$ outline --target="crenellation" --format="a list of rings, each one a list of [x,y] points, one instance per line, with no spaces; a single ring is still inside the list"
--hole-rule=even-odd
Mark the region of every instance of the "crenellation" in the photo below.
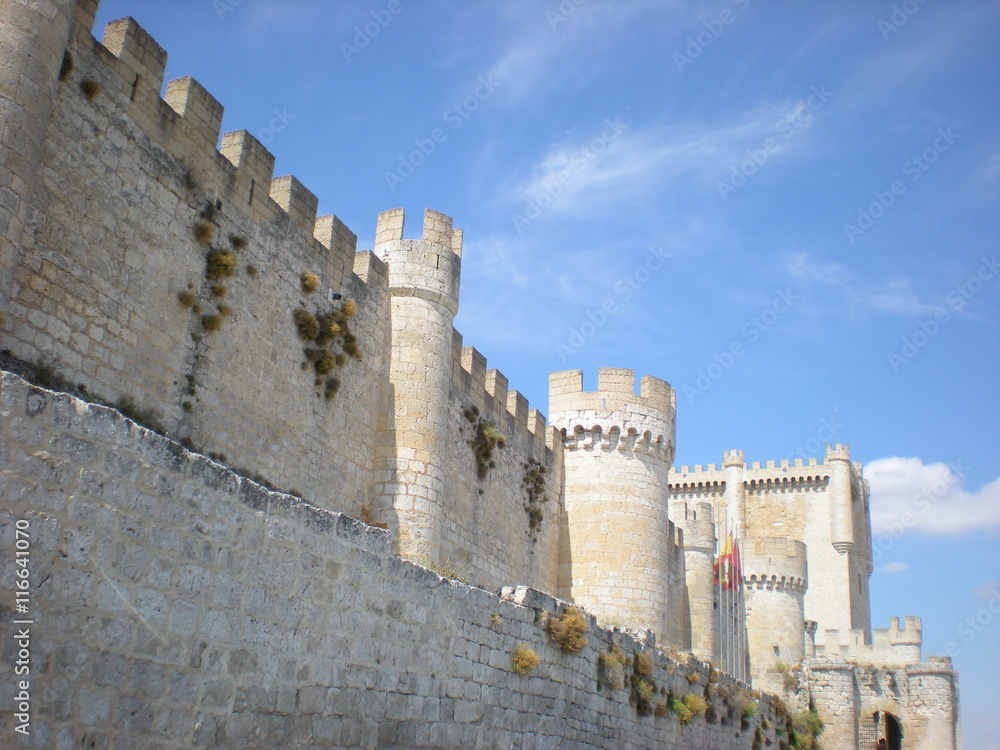
[[[506,409],[514,418],[516,425],[524,425],[527,429],[529,408],[527,398],[517,390],[508,390],[507,396]]]
[[[375,243],[376,247],[384,246],[388,243],[401,241],[403,239],[405,216],[405,212],[403,208],[396,208],[383,211],[378,214],[375,235]]]
[[[271,203],[269,193],[273,177],[275,158],[264,145],[245,129],[224,133],[219,151],[236,169],[230,188],[231,193],[235,196],[234,202],[238,205],[249,206],[251,216],[267,216],[270,212],[265,209]]]
[[[423,218],[423,241],[429,245],[443,252],[454,252],[453,247],[454,232],[452,217],[431,209],[426,209]],[[458,251],[457,255],[462,254]]]
[[[126,77],[123,82],[127,88],[123,93],[133,101],[138,100],[136,94],[149,94],[154,101],[158,100],[163,83],[168,53],[130,16],[106,24],[101,42],[106,49],[126,66],[135,75]]]
[[[378,284],[385,284],[387,281],[387,270],[383,261],[370,251],[363,251],[355,254],[353,268],[353,272],[361,281],[370,286],[374,286]]]
[[[74,6],[73,29],[74,33],[77,38],[84,38],[91,39],[95,24],[96,14],[99,6],[100,0],[77,0]]]
[[[487,369],[485,375],[485,388],[487,393],[493,400],[495,407],[492,411],[499,415],[500,412],[507,413],[507,405],[508,379],[496,369]]]
[[[635,396],[635,375],[634,370],[619,368],[609,368],[603,367],[598,369],[598,383],[597,390],[609,394],[613,394],[627,400]]]
[[[462,348],[461,367],[469,376],[469,393],[477,402],[477,406],[482,410],[486,408],[481,395],[486,391],[486,357],[473,346],[466,346]]]
[[[164,96],[165,103],[180,116],[179,131],[172,134],[174,141],[185,141],[191,144],[191,150],[211,154],[218,143],[223,116],[223,107],[207,90],[192,77],[188,76],[169,81]]]
[[[316,229],[316,216],[318,205],[318,198],[310,191],[294,176],[288,175],[272,179],[270,187],[270,198],[283,210],[289,215],[290,219],[302,229],[309,237],[313,237]]]
[[[668,382],[650,375],[644,375],[640,381],[640,395],[644,402],[653,408],[664,411],[674,412],[676,408],[676,392]]]
[[[920,617],[907,616],[902,627],[897,617],[890,618],[889,628],[872,628],[870,636],[862,629],[853,629],[846,631],[832,628],[822,629],[815,643],[815,653],[819,656],[839,655],[849,659],[880,667],[909,665],[921,663],[922,635]]]
[[[332,214],[318,217],[315,222],[313,236],[327,252],[327,275],[331,280],[342,281],[346,275],[353,267],[357,250],[357,235],[352,231],[336,216]]]
[[[529,433],[534,436],[534,443],[536,452],[540,454],[544,451],[547,427],[547,421],[544,414],[534,408],[530,408],[528,412],[528,419],[527,428]]]

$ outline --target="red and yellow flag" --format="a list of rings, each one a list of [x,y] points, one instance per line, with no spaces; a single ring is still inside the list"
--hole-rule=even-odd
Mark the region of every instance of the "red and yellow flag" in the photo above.
[[[719,554],[714,564],[715,578],[715,584],[723,584],[727,590],[737,589],[742,583],[742,568],[738,544],[730,532],[724,540]]]

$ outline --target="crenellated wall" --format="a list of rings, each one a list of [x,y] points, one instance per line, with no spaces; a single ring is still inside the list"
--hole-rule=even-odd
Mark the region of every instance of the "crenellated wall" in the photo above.
[[[899,666],[921,662],[922,636],[922,628],[921,617],[906,616],[901,627],[899,617],[891,618],[889,627],[872,629],[870,641],[866,637],[866,633],[858,628],[845,633],[835,629],[820,629],[815,636],[815,652],[817,656],[838,656],[878,666]]]
[[[3,345],[24,360],[44,360],[66,379],[111,402],[127,397],[174,435],[314,501],[329,496],[328,487],[339,486],[338,509],[356,514],[367,499],[373,465],[377,416],[388,366],[388,302],[384,264],[369,253],[355,254],[355,237],[333,216],[316,219],[316,199],[292,177],[272,179],[273,157],[247,132],[228,133],[215,150],[223,108],[190,77],[170,82],[164,100],[158,96],[167,55],[133,20],[109,23],[102,46],[78,25],[67,50],[73,69],[58,85],[40,158],[41,183],[35,193],[32,232],[17,267],[3,330]],[[348,299],[358,307],[350,326],[360,342],[360,359],[350,358],[337,372],[341,389],[331,402],[323,398],[293,321],[293,312],[302,306],[314,314],[341,308]],[[212,252],[232,258],[232,266],[209,280],[207,260]],[[318,275],[318,289],[307,295],[300,280],[304,272]]]
[[[0,512],[0,584],[7,602],[12,599],[15,519],[27,521],[32,563],[31,735],[22,742],[13,734],[15,681],[0,682],[0,727],[6,747],[332,748],[470,748],[489,747],[692,748],[752,750],[756,737],[776,745],[781,724],[774,701],[755,697],[753,719],[743,723],[735,699],[741,686],[700,661],[674,659],[656,648],[656,639],[599,627],[586,613],[587,643],[577,652],[562,651],[546,631],[546,620],[568,604],[527,587],[508,587],[497,595],[438,575],[393,554],[388,532],[268,489],[127,420],[114,410],[29,385],[15,375],[0,372],[0,438],[5,506]],[[639,711],[629,684],[636,653],[648,659],[642,677],[654,692],[647,710]],[[601,682],[600,658],[613,644],[629,661],[620,684]],[[668,696],[702,698],[712,707],[683,722],[667,705]],[[512,653],[521,645],[532,648],[540,662],[528,675],[515,673]],[[4,659],[15,653],[17,626],[0,620]]]
[[[491,586],[518,581],[555,591],[561,506],[561,456],[543,417],[471,348],[463,349],[451,322],[458,304],[462,233],[444,213],[425,211],[421,240],[405,239],[403,209],[388,210],[377,218],[375,251],[357,252],[356,237],[335,215],[316,217],[317,198],[293,176],[273,177],[274,156],[245,130],[220,135],[223,107],[190,76],[169,82],[160,98],[167,53],[131,18],[109,23],[99,44],[89,33],[92,11],[67,34],[72,71],[56,81],[62,50],[55,57],[45,138],[37,146],[37,186],[29,193],[31,225],[14,260],[4,267],[11,280],[2,344],[20,359],[52,365],[58,374],[111,404],[125,398],[177,439],[313,502],[388,526],[401,552]],[[348,304],[357,310],[327,348],[336,357],[333,372],[318,372],[323,345],[300,338],[297,315],[341,315]],[[507,438],[486,477],[480,481],[470,440],[476,428],[462,415],[473,406]],[[544,466],[546,491],[529,504],[524,476]],[[231,267],[220,272],[210,262],[228,257]],[[314,273],[317,288],[308,292],[302,278]],[[357,357],[347,353],[347,335],[357,343]]]

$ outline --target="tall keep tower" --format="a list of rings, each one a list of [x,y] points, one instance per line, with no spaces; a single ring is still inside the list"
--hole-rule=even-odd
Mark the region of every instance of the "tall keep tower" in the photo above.
[[[386,262],[390,297],[391,347],[388,400],[384,415],[378,472],[380,502],[376,512],[396,534],[400,554],[437,563],[441,548],[441,530],[445,518],[444,487],[447,474],[441,446],[446,430],[451,376],[453,321],[458,309],[462,232],[453,228],[451,218],[437,211],[425,210],[422,240],[403,240],[404,209],[394,209],[378,215],[374,253]]]
[[[849,447],[843,444],[827,445],[823,467],[828,475],[827,492],[819,497],[826,502],[810,509],[802,538],[806,543],[809,553],[810,593],[806,595],[806,617],[818,621],[820,629],[835,628],[842,630],[861,629],[869,639],[871,626],[868,598],[868,579],[871,573],[870,517],[867,486],[860,476],[860,467],[851,462]]]
[[[549,378],[550,422],[562,431],[564,444],[564,485],[568,558],[563,560],[559,586],[562,594],[600,616],[633,628],[650,628],[669,638],[679,629],[679,610],[673,623],[668,606],[683,581],[673,526],[668,519],[667,474],[675,453],[675,393],[668,383],[651,376],[642,377],[640,395],[636,396],[634,371],[625,369],[600,368],[597,392],[583,392],[582,370],[555,372]]]

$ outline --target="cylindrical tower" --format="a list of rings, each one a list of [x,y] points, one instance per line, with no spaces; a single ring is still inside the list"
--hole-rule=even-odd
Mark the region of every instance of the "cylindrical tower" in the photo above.
[[[0,305],[5,307],[10,298],[13,270],[21,253],[23,238],[41,168],[41,152],[73,23],[92,24],[97,0],[50,0],[46,2],[0,2],[0,121],[4,126],[0,131],[0,190],[13,202],[4,201],[6,210],[0,208],[0,225],[6,228],[0,232]]]
[[[713,520],[713,505],[708,502],[689,504],[682,500],[670,501],[670,519],[683,531],[685,571],[685,616],[687,623],[688,643],[682,644],[697,657],[706,661],[713,661],[718,650],[719,617],[715,607],[714,565],[716,542],[716,532]]]
[[[721,524],[719,528],[720,537],[731,531],[735,539],[741,539],[746,533],[746,505],[744,481],[745,459],[744,450],[729,450],[724,452],[723,463],[726,477],[725,484],[725,507],[722,511],[722,520],[729,519],[730,528],[726,528],[725,523]]]
[[[378,476],[381,481],[381,499],[377,513],[396,534],[399,553],[418,561],[439,562],[441,530],[445,520],[444,491],[445,472],[442,445],[446,432],[452,359],[453,320],[458,308],[461,255],[461,230],[454,230],[451,217],[428,209],[424,214],[422,240],[403,240],[404,209],[395,209],[379,214],[374,253],[386,262],[390,297],[391,346],[389,379],[391,404],[387,405]]]
[[[808,698],[824,722],[822,741],[823,747],[836,748],[857,748],[860,705],[856,680],[855,666],[840,657],[818,657],[808,661],[804,670],[803,678],[809,685]]]
[[[801,542],[786,538],[745,538],[742,551],[746,596],[746,624],[753,686],[780,694],[784,691],[781,665],[790,666],[802,660],[805,655],[805,635],[804,595],[807,584],[806,546]]]
[[[833,546],[839,553],[852,556],[854,548],[854,523],[852,501],[852,469],[849,449],[847,445],[837,444],[832,446],[827,446],[826,459],[830,473],[830,491],[831,533]]]
[[[912,739],[912,747],[946,750],[958,750],[961,745],[959,735],[959,708],[958,677],[953,669],[950,658],[945,657],[932,662],[906,665],[905,670],[908,688],[909,726],[904,723],[904,735]]]
[[[648,628],[665,637],[671,630],[668,608],[673,527],[668,518],[667,474],[674,457],[676,395],[668,383],[650,376],[642,377],[640,395],[636,395],[633,370],[600,368],[597,392],[583,392],[581,370],[567,371],[550,374],[550,420],[564,435],[564,487],[569,559],[563,561],[562,594],[600,616],[632,628]]]

